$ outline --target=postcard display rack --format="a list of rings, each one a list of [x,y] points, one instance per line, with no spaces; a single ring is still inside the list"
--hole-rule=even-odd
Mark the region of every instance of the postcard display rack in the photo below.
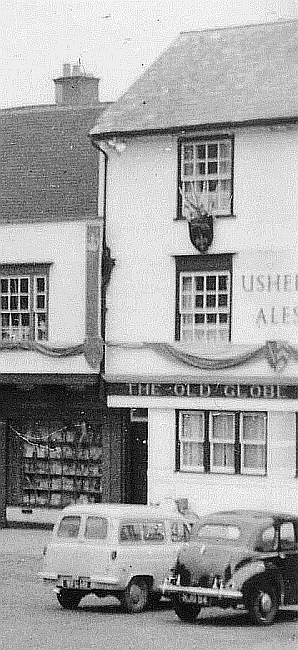
[[[101,457],[102,451],[100,434],[94,424],[83,421],[75,424],[61,425],[51,434],[48,426],[39,425],[27,433],[27,437],[24,442],[23,457],[22,505],[26,507],[62,507],[78,501],[101,502]]]

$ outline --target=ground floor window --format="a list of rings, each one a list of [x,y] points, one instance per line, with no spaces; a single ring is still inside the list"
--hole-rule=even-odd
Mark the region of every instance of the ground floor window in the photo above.
[[[101,502],[102,448],[101,433],[97,422],[84,417],[80,419],[59,420],[51,419],[33,419],[20,422],[14,421],[9,422],[8,431],[9,437],[14,439],[19,448],[20,470],[20,482],[18,504],[29,508],[38,506],[43,507],[62,507],[78,501],[95,502]]]
[[[193,472],[266,475],[267,462],[267,414],[263,412],[206,411],[184,410],[178,411],[177,424],[177,470]]]

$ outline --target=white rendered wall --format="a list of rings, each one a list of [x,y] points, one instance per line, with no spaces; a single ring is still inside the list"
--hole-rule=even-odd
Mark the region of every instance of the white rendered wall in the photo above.
[[[168,409],[150,409],[148,427],[149,431],[148,444],[149,453],[148,464],[148,502],[156,503],[166,498],[174,498],[184,497],[188,498],[190,506],[199,514],[203,514],[221,509],[256,508],[289,512],[296,512],[297,506],[297,480],[295,476],[295,413],[268,412],[268,459],[267,476],[257,476],[187,473],[175,472],[175,411]],[[283,431],[282,440],[280,435]]]
[[[238,130],[235,134],[234,178],[234,217],[215,219],[214,241],[208,253],[234,253],[232,342],[257,342],[282,338],[293,342],[297,340],[298,320],[293,311],[297,306],[297,290],[294,290],[294,277],[297,272],[297,185],[296,181],[297,157],[297,138],[292,128],[272,128]],[[145,341],[156,340],[174,341],[175,301],[175,255],[197,255],[196,251],[190,242],[187,222],[175,221],[177,196],[177,137],[132,138],[123,153],[119,154],[109,148],[109,162],[107,208],[107,240],[116,263],[108,290],[107,340]],[[268,311],[268,322],[256,325],[257,313],[251,311],[248,329],[247,318],[251,296],[241,290],[242,273],[267,275],[277,270],[283,275],[292,275],[292,289],[288,281],[285,291],[275,292],[274,296],[259,292],[255,294],[260,310],[264,303]],[[277,308],[275,315],[274,324],[270,315],[272,306]]]
[[[86,225],[83,221],[78,223],[60,222],[51,223],[12,225],[1,226],[0,233],[0,257],[1,263],[38,263],[51,262],[49,274],[49,343],[70,344],[83,343],[85,336],[86,256]],[[9,352],[1,351],[0,356],[0,372],[68,373],[92,372],[83,356],[66,358],[50,358],[37,353],[29,352]]]

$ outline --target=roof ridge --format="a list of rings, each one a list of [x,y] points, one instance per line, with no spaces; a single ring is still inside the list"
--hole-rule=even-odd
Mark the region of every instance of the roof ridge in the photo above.
[[[272,25],[290,23],[298,23],[298,19],[294,18],[290,18],[288,19],[281,19],[283,20],[278,19],[273,21],[268,21],[252,23],[236,24],[229,25],[225,26],[221,26],[209,28],[198,29],[188,30],[184,30],[180,32],[180,35],[185,34],[195,33],[210,32],[221,31],[235,29],[241,29],[251,27],[259,27],[263,25]]]

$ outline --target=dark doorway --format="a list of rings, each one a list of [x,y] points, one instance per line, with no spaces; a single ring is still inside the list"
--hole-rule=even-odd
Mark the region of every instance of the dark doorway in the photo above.
[[[130,424],[130,499],[131,503],[140,504],[147,504],[147,478],[148,456],[148,421],[131,421]]]

